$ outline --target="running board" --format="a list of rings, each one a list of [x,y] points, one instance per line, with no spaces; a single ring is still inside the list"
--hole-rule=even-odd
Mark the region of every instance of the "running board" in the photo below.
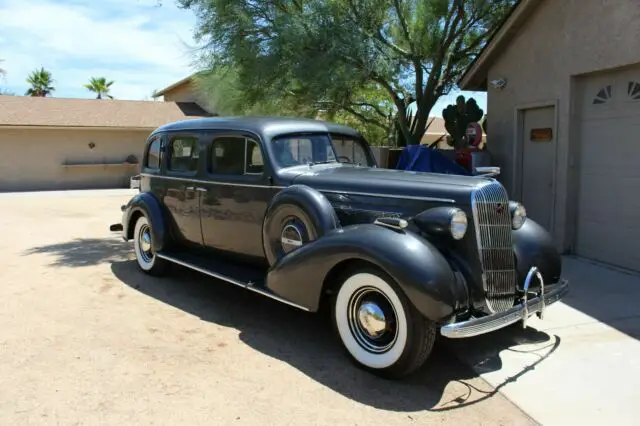
[[[255,285],[257,284],[257,280],[244,280],[247,278],[235,278],[225,274],[217,272],[202,265],[196,264],[201,262],[194,262],[195,259],[180,259],[176,256],[171,255],[160,252],[155,254],[158,257],[168,261],[196,271],[209,276],[235,285],[262,295],[288,305],[309,312],[309,309],[278,296],[263,288]]]

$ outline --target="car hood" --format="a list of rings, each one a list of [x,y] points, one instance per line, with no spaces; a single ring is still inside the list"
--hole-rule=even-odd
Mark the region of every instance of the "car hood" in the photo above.
[[[451,200],[465,204],[470,203],[470,194],[476,188],[488,182],[493,178],[418,172],[379,168],[356,167],[347,165],[313,166],[293,178],[293,184],[303,184],[321,191],[369,194],[373,196],[384,194],[402,198],[433,198]]]

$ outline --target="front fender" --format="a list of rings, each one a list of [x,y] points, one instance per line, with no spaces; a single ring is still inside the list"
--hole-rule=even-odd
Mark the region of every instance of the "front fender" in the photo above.
[[[358,224],[339,229],[301,247],[282,258],[270,270],[267,277],[267,287],[277,295],[307,308],[311,311],[317,311],[322,294],[324,281],[335,266],[346,260],[361,260],[369,262],[379,267],[397,281],[409,299],[424,316],[438,323],[448,318],[467,303],[467,293],[463,283],[457,281],[452,268],[444,257],[431,243],[411,232],[396,231],[373,224]]]
[[[132,236],[133,229],[135,226],[135,219],[140,214],[146,215],[151,224],[152,240],[155,251],[161,251],[166,245],[168,232],[160,204],[154,196],[150,193],[142,192],[131,198],[124,208],[122,221],[123,231],[123,235],[128,241]]]
[[[561,257],[551,236],[546,230],[528,217],[521,228],[512,231],[513,240],[517,263],[518,282],[522,285],[528,272],[532,266],[537,266],[546,284],[557,283],[562,273]]]

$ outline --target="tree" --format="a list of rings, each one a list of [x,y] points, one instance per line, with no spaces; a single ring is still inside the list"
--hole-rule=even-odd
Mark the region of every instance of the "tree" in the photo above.
[[[296,97],[305,100],[306,105],[317,100],[340,105],[357,105],[363,90],[380,90],[393,107],[400,132],[407,143],[419,143],[426,130],[430,111],[440,96],[447,94],[485,44],[516,0],[264,0],[177,0],[181,6],[193,10],[197,17],[196,37],[203,45],[201,57],[209,68],[222,67],[234,68],[242,99],[250,104],[271,99]],[[407,115],[409,99],[415,99],[414,116]]]
[[[196,74],[193,79],[197,91],[203,99],[205,107],[221,115],[260,115],[293,116],[323,119],[359,128],[368,141],[374,144],[387,143],[393,124],[393,105],[385,99],[384,92],[373,86],[361,88],[356,95],[342,102],[338,99],[317,100],[291,95],[269,96],[263,100],[247,101],[235,67],[218,66]]]
[[[84,85],[85,88],[92,92],[97,94],[96,99],[102,99],[103,95],[113,100],[113,96],[109,95],[110,88],[114,81],[108,81],[103,77],[95,78],[97,77],[91,77],[90,82]]]
[[[50,72],[41,67],[41,69],[33,71],[25,81],[32,86],[26,91],[25,95],[29,96],[40,97],[45,97],[50,94],[56,89],[52,86],[53,82],[52,76]]]
[[[0,95],[11,96],[14,94],[4,89],[0,88]],[[0,77],[4,77],[6,74],[6,70],[2,68],[0,68]],[[0,58],[0,63],[5,61],[1,59]]]

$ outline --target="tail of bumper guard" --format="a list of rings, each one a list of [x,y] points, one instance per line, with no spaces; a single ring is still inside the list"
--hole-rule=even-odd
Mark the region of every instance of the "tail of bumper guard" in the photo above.
[[[464,338],[471,337],[491,332],[507,326],[522,320],[524,329],[526,327],[528,318],[535,313],[539,318],[543,319],[545,309],[549,305],[561,299],[568,291],[568,280],[563,280],[546,288],[542,276],[537,267],[532,267],[526,277],[523,289],[524,297],[520,304],[504,312],[494,314],[457,323],[448,324],[441,327],[440,333],[444,336],[450,338]],[[540,291],[533,294],[528,290],[534,275],[540,283]]]

